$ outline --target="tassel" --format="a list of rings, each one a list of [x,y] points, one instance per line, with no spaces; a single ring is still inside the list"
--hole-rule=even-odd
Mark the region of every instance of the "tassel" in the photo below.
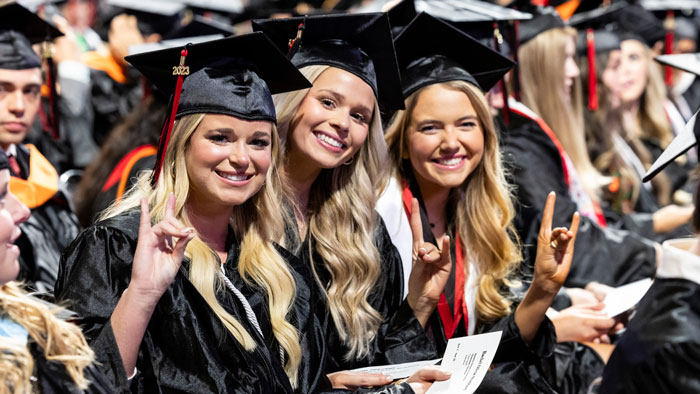
[[[513,88],[514,99],[515,98],[517,102],[521,100],[521,87],[519,69],[518,61],[519,41],[519,21],[513,21],[514,30],[513,28],[514,33],[513,46],[513,58],[515,65],[512,72]]]
[[[674,11],[670,10],[667,13],[666,18],[664,22],[664,27],[666,31],[664,49],[664,53],[668,55],[673,53],[673,46],[675,38],[674,36],[675,26],[675,18]],[[664,66],[665,76],[665,82],[668,87],[672,86],[673,73],[673,69],[669,66]]]
[[[57,98],[56,75],[55,63],[54,63],[49,42],[44,43],[44,57],[47,63],[47,83],[49,90],[48,99],[49,97],[49,106],[48,123],[53,141],[59,140],[60,135],[59,130],[58,107]]]
[[[162,165],[167,149],[171,135],[174,122],[177,112],[183,81],[185,76],[189,75],[189,67],[184,65],[188,52],[187,47],[181,51],[181,57],[179,66],[175,67],[174,66],[173,75],[177,75],[176,87],[169,106],[171,109],[166,116],[161,132],[158,149],[157,158],[151,185],[153,188],[157,184],[162,167]]]
[[[589,28],[586,30],[587,42],[588,74],[588,109],[592,111],[597,110],[599,106],[597,91],[597,75],[595,53],[595,40],[593,29]]]
[[[289,60],[296,52],[301,45],[301,38],[305,29],[306,17],[305,15],[303,22],[299,24],[298,28],[297,33],[294,39],[290,39],[289,44],[289,50],[287,56]]]
[[[504,76],[499,82],[499,86],[501,91],[503,103],[503,114],[505,125],[508,126],[510,125],[509,117],[508,98]],[[501,53],[501,45],[503,42],[503,36],[502,36],[497,22],[493,22],[494,36],[494,51]]]

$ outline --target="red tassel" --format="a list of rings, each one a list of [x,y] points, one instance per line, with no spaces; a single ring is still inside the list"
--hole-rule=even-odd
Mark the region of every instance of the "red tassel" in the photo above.
[[[60,135],[59,132],[58,108],[57,97],[56,81],[55,64],[48,47],[45,52],[45,56],[47,63],[47,85],[49,88],[49,92],[48,96],[49,100],[49,107],[48,122],[51,134],[53,140],[58,140]]]
[[[675,16],[674,11],[669,10],[667,13],[666,18],[664,22],[664,26],[666,31],[665,40],[665,44],[664,53],[668,55],[673,53],[675,22]],[[669,66],[664,66],[665,74],[665,82],[668,87],[672,86],[673,73],[673,69]]]
[[[508,126],[510,125],[509,117],[508,98],[506,87],[503,77],[499,82],[499,86],[501,91],[503,103],[503,114],[505,125]],[[502,36],[497,22],[493,22],[494,38],[494,50],[500,53],[501,43],[504,41]]]
[[[587,54],[589,71],[588,72],[588,109],[592,111],[597,110],[599,106],[597,91],[597,75],[595,53],[595,40],[593,29],[590,28],[586,30],[587,40]]]
[[[515,65],[512,72],[513,84],[513,91],[514,97],[517,101],[521,101],[521,87],[519,70],[518,61],[518,54],[520,42],[519,41],[519,21],[515,20],[513,23],[514,28],[513,51],[513,58]]]
[[[189,67],[185,66],[185,60],[188,54],[187,48],[181,51],[181,57],[179,66],[173,71],[173,75],[177,75],[176,87],[173,96],[171,110],[167,117],[162,129],[159,144],[159,151],[157,156],[157,160],[154,171],[152,186],[157,184],[161,170],[163,161],[165,157],[169,143],[178,107],[184,76],[189,75]]]

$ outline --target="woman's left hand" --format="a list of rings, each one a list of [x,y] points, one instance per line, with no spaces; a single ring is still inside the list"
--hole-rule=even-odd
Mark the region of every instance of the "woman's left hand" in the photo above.
[[[422,223],[417,199],[413,198],[412,203],[411,228],[413,236],[413,264],[408,284],[409,290],[407,297],[408,302],[421,325],[425,327],[437,304],[449,277],[452,264],[449,237],[445,236],[440,250],[430,242],[425,242],[423,238]]]
[[[570,231],[563,227],[551,229],[556,196],[552,191],[547,197],[538,238],[537,254],[535,262],[535,271],[532,286],[536,286],[538,290],[542,291],[551,296],[555,295],[563,285],[569,272],[573,257],[575,240],[581,218],[578,212],[573,214]]]

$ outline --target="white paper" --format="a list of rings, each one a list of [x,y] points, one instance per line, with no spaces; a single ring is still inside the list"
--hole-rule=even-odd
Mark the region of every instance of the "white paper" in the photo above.
[[[452,373],[451,378],[445,381],[435,382],[426,394],[453,393],[462,393],[469,394],[474,392],[479,386],[492,362],[499,344],[502,331],[450,339],[447,345],[441,368]]]
[[[614,317],[627,311],[632,308],[642,299],[649,289],[653,281],[651,278],[647,278],[618,287],[608,292],[604,301],[605,307],[602,311],[606,312],[608,317]]]
[[[442,359],[437,359],[433,360],[429,360],[381,366],[366,367],[353,370],[353,372],[380,373],[385,374],[395,380],[409,377],[421,368],[427,366],[435,365]]]

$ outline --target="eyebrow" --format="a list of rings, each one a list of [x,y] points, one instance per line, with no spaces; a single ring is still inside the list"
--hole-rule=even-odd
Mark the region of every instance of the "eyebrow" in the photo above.
[[[12,81],[10,81],[0,80],[0,85],[9,85],[15,88],[19,88],[21,89],[29,87],[41,87],[40,83],[31,82],[26,84],[22,86],[18,86]]]
[[[326,92],[334,96],[340,101],[344,101],[346,97],[346,96],[338,92],[328,89],[319,89],[319,92]],[[373,110],[368,107],[364,105],[358,105],[361,111],[367,112],[369,116],[370,115],[372,114]]]
[[[443,123],[442,121],[435,119],[420,119],[422,120],[417,120],[414,124],[419,125],[427,123]],[[474,115],[467,115],[457,119],[455,122],[457,122],[467,120],[478,120],[478,116]]]
[[[252,136],[253,137],[257,138],[266,137],[270,138],[270,133],[262,131],[255,131]]]
[[[209,132],[218,132],[223,133],[236,134],[235,130],[231,128],[216,128],[214,129],[210,129]],[[252,137],[258,138],[263,137],[270,137],[270,133],[268,132],[258,130],[258,131],[253,132]]]

